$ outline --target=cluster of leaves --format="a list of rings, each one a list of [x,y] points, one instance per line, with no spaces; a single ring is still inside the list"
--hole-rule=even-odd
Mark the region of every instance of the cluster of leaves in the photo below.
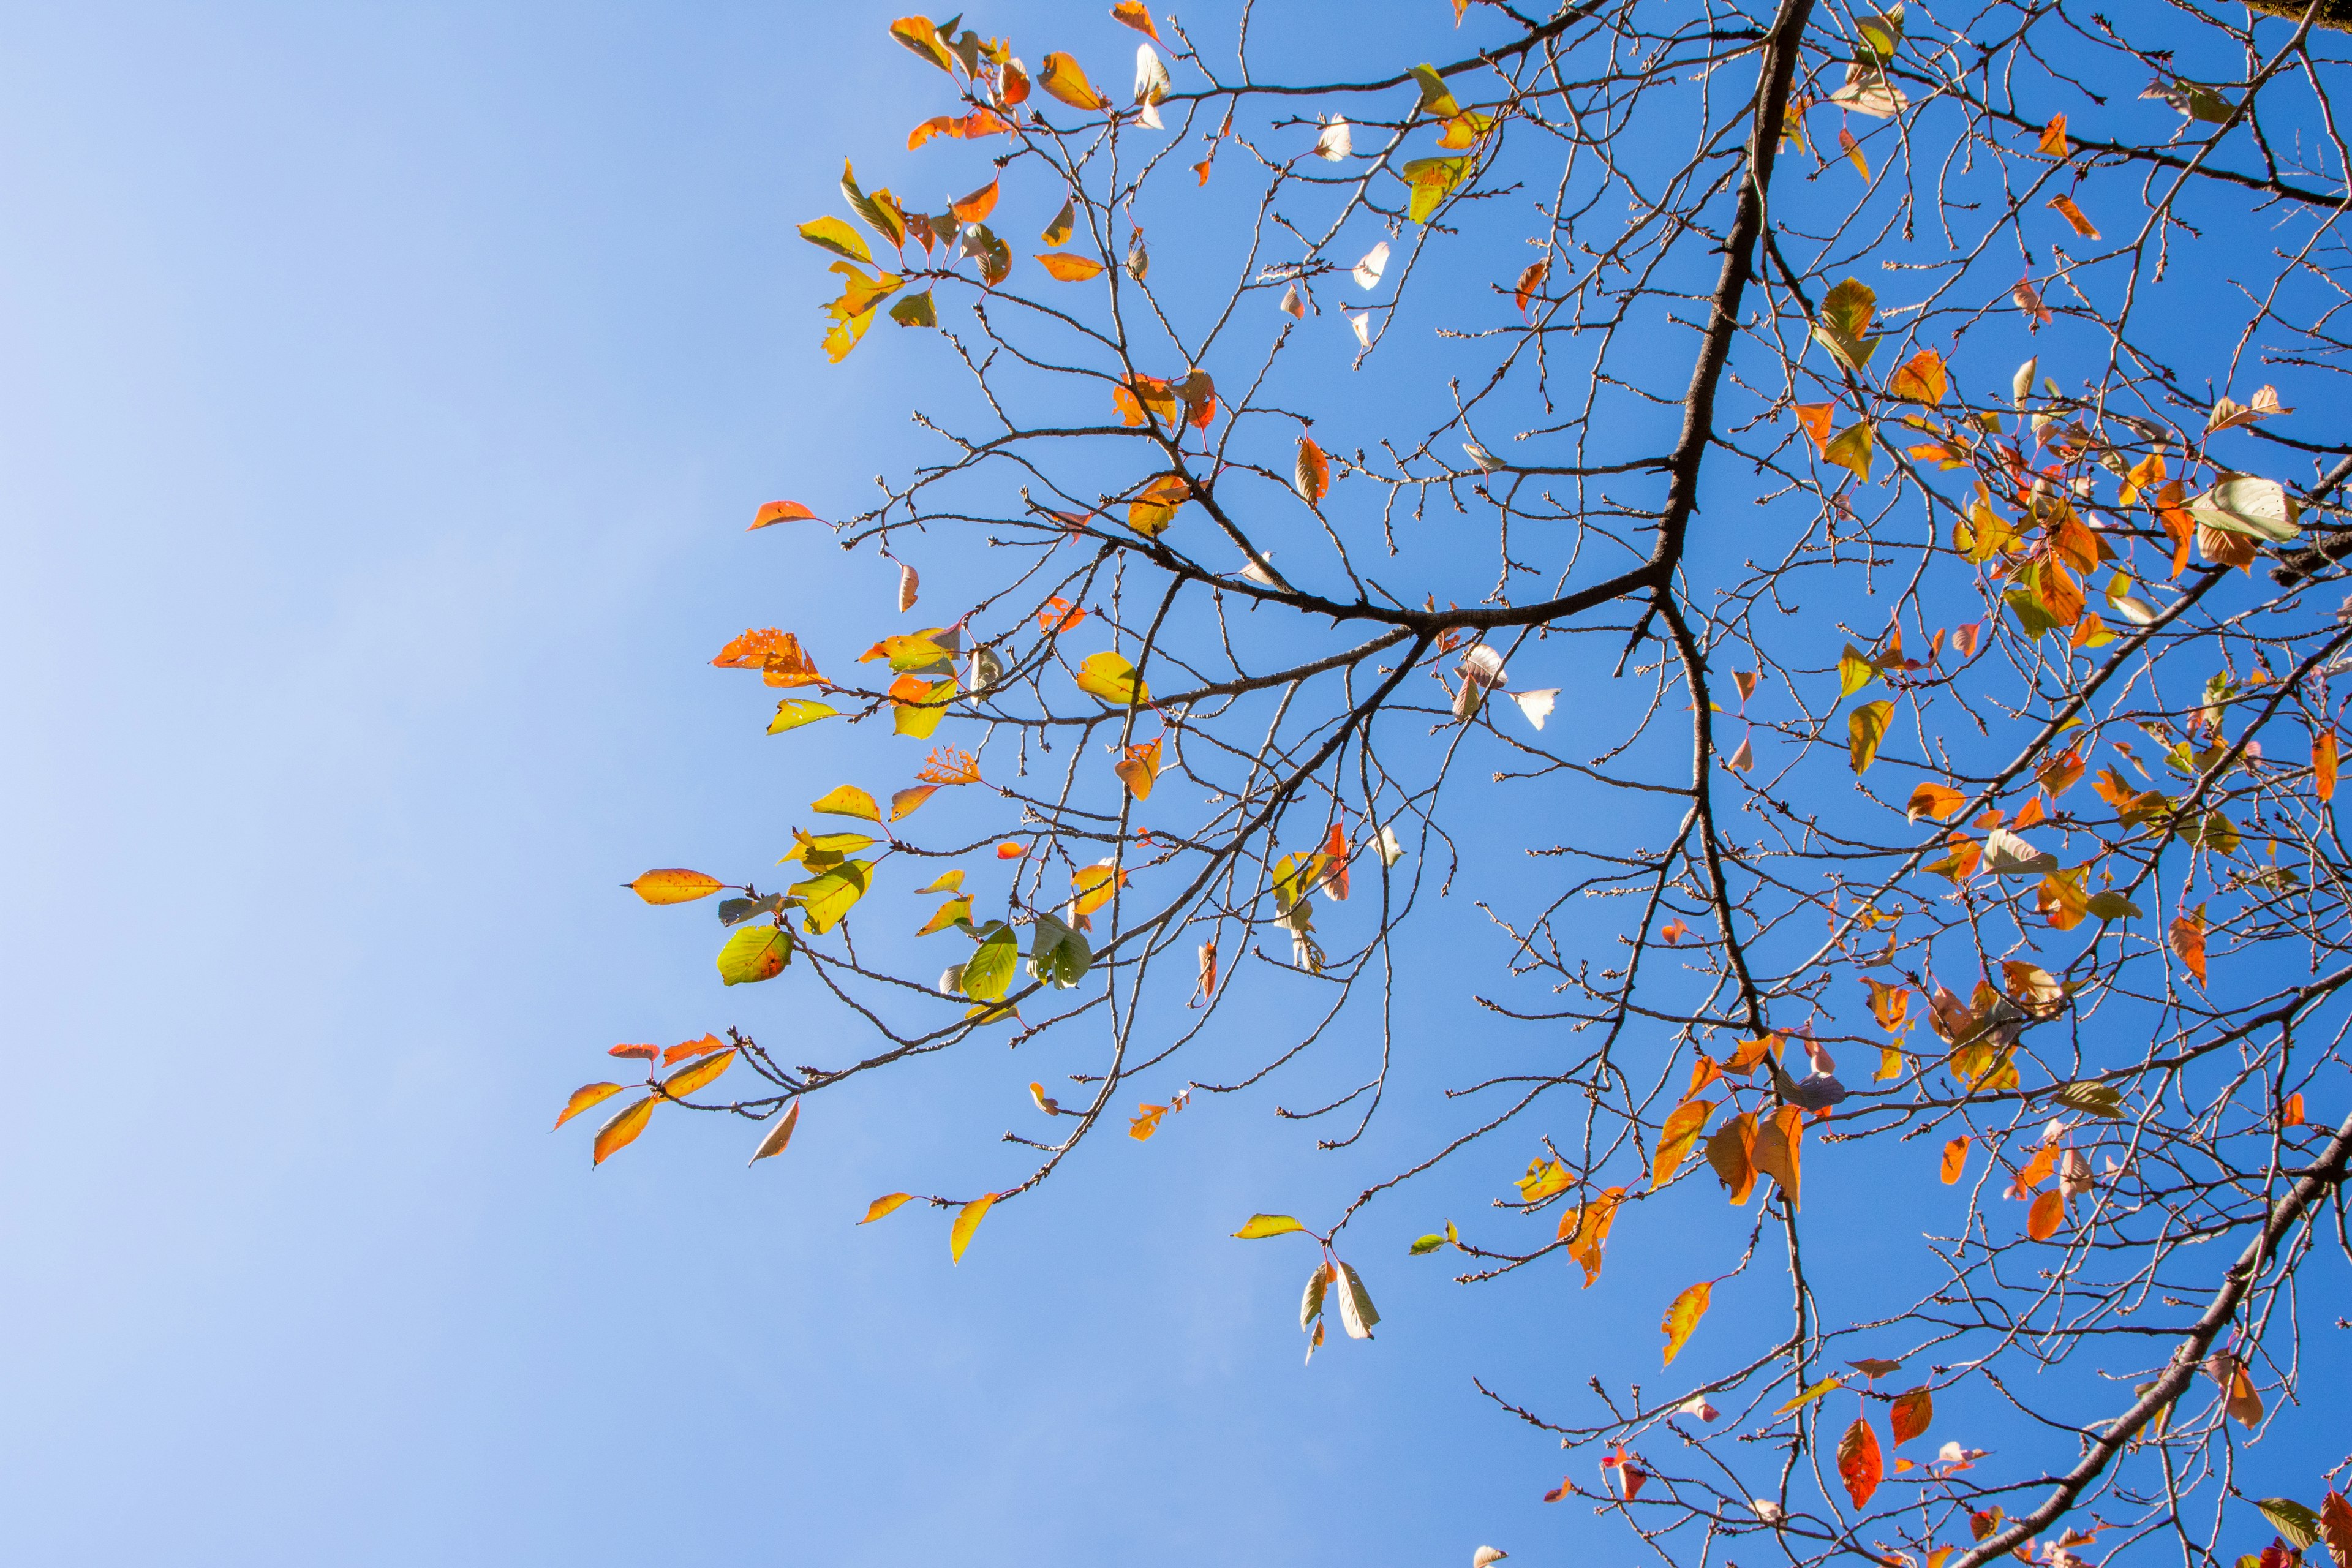
[[[1006,1135],[1034,1159],[980,1196],[937,1194],[959,1259],[990,1206],[1034,1191],[1133,1091],[1129,1135],[1337,1054],[1358,1086],[1285,1119],[1357,1118],[1321,1147],[1354,1148],[1402,1051],[1387,997],[1433,979],[1399,941],[1469,870],[1499,962],[1483,1006],[1518,1056],[1429,1112],[1426,1152],[1318,1224],[1260,1214],[1235,1234],[1316,1240],[1300,1328],[1368,1340],[1379,1317],[1342,1239],[1441,1168],[1526,1169],[1486,1237],[1446,1225],[1405,1250],[1465,1258],[1472,1285],[1559,1255],[1591,1289],[1621,1231],[1722,1251],[1659,1304],[1671,1387],[1518,1415],[1597,1454],[1600,1485],[1562,1480],[1676,1561],[1762,1538],[1789,1559],[1970,1568],[2009,1553],[2064,1568],[2153,1537],[2273,1535],[2261,1568],[2321,1544],[2352,1568],[2352,1518],[2331,1475],[2318,1507],[2235,1495],[2233,1457],[2294,1402],[2300,1283],[2352,1157],[2352,863],[2335,834],[2352,445],[2314,416],[2346,363],[2347,150],[2332,127],[2347,60],[2317,10],[2239,26],[2188,11],[2115,19],[1985,0],[1963,16],[1776,3],[1574,5],[1538,23],[1486,0],[1449,21],[1491,31],[1467,58],[1338,84],[1229,75],[1133,0],[1110,14],[1137,48],[1132,94],[1114,100],[1076,60],[914,16],[889,26],[942,95],[907,151],[969,142],[993,159],[987,183],[929,215],[843,171],[851,213],[801,226],[840,279],[824,347],[839,361],[887,308],[910,351],[971,373],[970,407],[921,416],[940,447],[834,533],[899,562],[898,615],[919,603],[918,551],[955,563],[954,621],[819,658],[783,628],[747,631],[712,661],[783,689],[769,731],[876,721],[932,752],[887,802],[845,784],[809,805],[873,830],[793,833],[782,889],[662,870],[632,884],[651,903],[722,898],[721,980],[820,987],[878,1031],[876,1054],[787,1070],[741,1035],[693,1050],[597,1134],[599,1161],[740,1059],[758,1091],[709,1110],[761,1120],[775,1152],[810,1093],[978,1040],[1096,1029],[1102,1055],[1068,1089],[1026,1087],[1053,1136]],[[1862,1192],[1916,1202],[1930,1231],[1864,1280],[1820,1260],[1817,1215]],[[1232,1082],[1177,1081],[1173,1064],[1232,1006],[1300,1022],[1296,1039]],[[1999,1461],[1951,1436],[1929,1460],[1897,1453],[1937,1423],[2032,1432]],[[898,858],[938,906],[878,924],[868,901]],[[1792,1316],[1709,1310],[1778,1268]],[[2105,1376],[2023,1386],[2004,1372],[2083,1356]],[[905,825],[945,789],[966,794],[937,835]],[[989,226],[1040,222],[1033,268]],[[913,943],[968,942],[934,983]],[[1334,394],[1341,365],[1376,381],[1381,396]],[[751,526],[816,521],[780,500]],[[1350,450],[1318,418],[1371,426]]]

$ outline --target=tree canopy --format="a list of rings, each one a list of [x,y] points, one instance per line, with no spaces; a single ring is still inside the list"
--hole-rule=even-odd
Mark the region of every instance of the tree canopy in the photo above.
[[[1598,1285],[1618,1229],[1687,1234],[1687,1287],[1658,1303],[1660,1341],[1596,1348],[1590,1399],[1493,1392],[1496,1405],[1576,1451],[1552,1499],[1586,1499],[1676,1563],[1751,1554],[1968,1568],[2010,1554],[2065,1568],[2141,1542],[2279,1568],[2316,1549],[2352,1568],[2342,1476],[2312,1474],[2299,1499],[2242,1496],[2237,1454],[2301,1409],[2302,1292],[2345,1246],[2352,967],[2334,678],[2352,669],[2350,439],[2328,416],[2347,363],[2345,13],[2334,5],[1832,5],[1444,2],[1371,80],[1321,80],[1311,53],[1254,42],[1246,8],[1230,51],[1129,0],[1033,54],[953,19],[900,18],[908,136],[842,170],[845,209],[799,226],[830,261],[823,353],[902,356],[918,435],[870,508],[761,505],[749,549],[827,537],[900,564],[871,647],[808,647],[786,626],[747,629],[711,660],[773,688],[782,746],[868,722],[906,739],[898,774],[841,783],[791,826],[785,871],[653,869],[630,885],[652,905],[718,900],[721,981],[771,985],[721,1037],[613,1047],[648,1078],[581,1088],[563,1119],[627,1095],[593,1136],[598,1163],[685,1110],[753,1120],[752,1161],[784,1154],[806,1102],[866,1074],[921,1079],[926,1057],[1070,1037],[1083,1069],[1027,1081],[1017,1171],[972,1150],[969,1186],[877,1197],[864,1219],[926,1203],[961,1259],[993,1208],[1030,1196],[1096,1133],[1147,1141],[1314,1058],[1353,1064],[1353,1090],[1276,1113],[1364,1170],[1360,1196],[1332,1213],[1234,1215],[1237,1237],[1299,1249],[1305,1349],[1373,1335],[1381,1271],[1454,1265],[1472,1286],[1550,1259],[1565,1293]],[[1466,989],[1517,1065],[1468,1078],[1435,1105],[1383,1100],[1400,1056],[1453,1052],[1395,1024],[1400,995]],[[1883,1269],[1822,1248],[1801,1205],[1825,1183],[1885,1194]],[[1416,933],[1450,900],[1490,921],[1488,974],[1433,970]],[[1494,1211],[1444,1219],[1417,1206],[1418,1177],[1469,1163],[1494,1174]],[[936,212],[871,178],[956,157],[987,178]],[[816,1063],[790,1016],[820,992],[863,1024]],[[1709,1316],[1727,1280],[1778,1278],[1780,1312]],[[1376,1112],[1406,1119],[1419,1152],[1381,1166],[1359,1143]],[[1989,1453],[1937,1409],[1989,1410],[2019,1440]],[[1248,1072],[1192,1078],[1205,1041],[1260,1047]],[[802,495],[847,493],[813,453]]]

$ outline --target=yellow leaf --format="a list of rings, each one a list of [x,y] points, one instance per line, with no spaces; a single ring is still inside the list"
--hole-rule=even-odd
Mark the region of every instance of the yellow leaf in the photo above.
[[[1115,765],[1115,772],[1138,800],[1147,800],[1151,793],[1160,767],[1160,742],[1156,739],[1143,745],[1127,747],[1125,760]]]
[[[2065,114],[2062,112],[2053,116],[2041,133],[2038,145],[2039,151],[2046,155],[2062,160],[2069,155]]]
[[[798,900],[805,917],[805,926],[810,934],[823,934],[834,927],[865,894],[870,883],[870,865],[866,861],[849,860],[810,880],[793,884],[788,891]]]
[[[646,903],[659,905],[674,904],[698,900],[721,889],[725,884],[700,872],[681,868],[667,868],[648,871],[628,884]]]
[[[1899,1078],[1904,1070],[1905,1060],[1903,1052],[1895,1046],[1881,1047],[1881,1059],[1879,1067],[1874,1075],[1874,1081],[1885,1081]]]
[[[891,23],[888,27],[889,34],[916,54],[944,70],[953,74],[954,58],[940,41],[936,28],[927,16],[915,16],[900,18]]]
[[[791,931],[776,924],[745,925],[731,936],[717,957],[716,964],[725,985],[761,982],[772,978],[789,964],[793,949]]]
[[[592,1163],[600,1164],[607,1157],[635,1140],[644,1130],[650,1117],[657,1097],[649,1094],[633,1102],[604,1124],[594,1138]]]
[[[1877,677],[1878,671],[1875,666],[1849,643],[1844,648],[1838,665],[1842,698],[1851,695]]]
[[[1874,435],[1874,428],[1866,420],[1837,434],[1822,448],[1822,456],[1825,461],[1845,468],[1862,480],[1867,481],[1871,477]]]
[[[1038,85],[1054,97],[1070,106],[1086,110],[1097,110],[1109,108],[1108,100],[1092,87],[1083,70],[1069,54],[1053,51],[1045,56],[1036,78]]]
[[[661,1082],[661,1089],[668,1098],[682,1099],[712,1082],[728,1069],[738,1054],[736,1049],[730,1048],[686,1066]]]
[[[1138,492],[1129,504],[1127,521],[1131,530],[1148,539],[1155,539],[1171,525],[1192,493],[1190,482],[1181,474],[1170,473],[1155,477]]]
[[[951,1261],[959,1263],[974,1233],[995,1199],[994,1194],[986,1194],[965,1205],[960,1210],[951,1227],[950,1239]]]
[[[860,663],[886,658],[892,670],[898,672],[929,671],[934,667],[951,666],[953,657],[950,650],[931,639],[944,629],[937,628],[921,633],[895,635],[884,637],[858,658]]]
[[[1665,1334],[1664,1364],[1670,1364],[1708,1309],[1711,1296],[1711,1282],[1702,1281],[1685,1289],[1671,1303],[1661,1324],[1662,1331]]]
[[[621,1085],[608,1082],[598,1082],[586,1085],[574,1091],[553,1126],[558,1129],[573,1117],[623,1090]]]
[[[970,920],[972,904],[971,897],[966,895],[953,898],[944,902],[927,923],[916,932],[917,936],[927,936],[953,927],[958,920]]]
[[[1923,815],[1937,820],[1948,819],[1966,804],[1966,795],[1955,787],[1931,783],[1922,783],[1915,788],[1907,805],[1906,819],[1915,822]]]
[[[1602,1270],[1604,1247],[1625,1189],[1611,1186],[1580,1208],[1564,1211],[1558,1234],[1570,1242],[1569,1254],[1583,1268],[1584,1275],[1583,1288],[1590,1289]]]
[[[1474,161],[1468,157],[1415,159],[1405,163],[1399,174],[1411,185],[1407,215],[1411,221],[1424,224],[1447,195],[1471,174]]]
[[[843,858],[871,847],[877,840],[866,835],[846,832],[813,836],[794,827],[795,847],[779,860],[778,864],[798,862],[816,871],[839,864]]]
[[[1412,73],[1421,91],[1421,110],[1437,120],[1448,120],[1462,112],[1444,79],[1433,65],[1422,64],[1413,68]]]
[[[1035,256],[1038,261],[1055,279],[1062,281],[1085,281],[1100,274],[1105,268],[1100,262],[1092,258],[1063,252],[1048,252]]]
[[[959,868],[943,872],[928,886],[915,890],[917,896],[961,890],[965,873]]]
[[[1881,700],[1857,707],[1849,716],[1849,745],[1852,768],[1857,774],[1866,771],[1874,761],[1891,721],[1895,705],[1891,700]]]
[[[1040,236],[1041,242],[1049,246],[1057,247],[1066,243],[1074,231],[1075,218],[1075,201],[1066,198],[1063,207],[1053,222]],[[1045,257],[1039,257],[1040,261],[1045,260]]]
[[[863,1218],[856,1223],[860,1225],[870,1223],[887,1215],[905,1204],[913,1200],[914,1194],[901,1192],[884,1195],[873,1201]]]
[[[1712,1101],[1690,1100],[1677,1107],[1667,1118],[1662,1130],[1653,1180],[1653,1189],[1663,1186],[1690,1154],[1716,1105]]]
[[[1305,1229],[1302,1224],[1293,1216],[1262,1214],[1251,1216],[1239,1230],[1232,1234],[1237,1239],[1258,1239]]]
[[[879,809],[872,796],[854,786],[843,784],[811,804],[811,810],[821,814],[838,815],[866,819],[880,824],[882,820]]]
[[[1329,489],[1328,463],[1320,447],[1309,437],[1301,435],[1298,440],[1294,470],[1294,489],[1311,508],[1319,511],[1320,504]]]
[[[1080,916],[1090,915],[1111,899],[1117,888],[1127,882],[1126,875],[1107,862],[1077,868],[1072,874],[1075,910]]]
[[[1561,1161],[1538,1159],[1531,1161],[1527,1174],[1515,1184],[1521,1192],[1521,1203],[1532,1205],[1558,1193],[1568,1191],[1575,1185],[1575,1179]]]
[[[917,785],[893,793],[891,799],[890,820],[894,822],[903,819],[920,807],[937,791],[938,785]]]
[[[1150,700],[1148,686],[1138,679],[1134,666],[1114,650],[1095,654],[1083,660],[1075,679],[1079,689],[1113,706],[1147,705]]]
[[[1922,351],[1895,372],[1888,383],[1888,395],[1900,399],[1919,403],[1933,407],[1940,405],[1948,389],[1948,378],[1943,360],[1933,351]]]
[[[837,710],[828,704],[815,700],[788,698],[781,700],[775,716],[766,730],[769,734],[782,733],[827,718],[837,716]]]
[[[1807,1404],[1843,1386],[1846,1381],[1843,1374],[1836,1374],[1807,1387],[1800,1394],[1775,1409],[1773,1413],[1775,1417],[1788,1415]]]
[[[761,1160],[781,1154],[786,1150],[796,1128],[801,1107],[801,1101],[796,1098],[792,1100],[775,1124],[761,1140],[748,1163],[755,1163]]]
[[[894,698],[892,710],[894,733],[919,739],[929,738],[936,729],[957,693],[957,682],[952,679],[922,685],[921,694],[911,698]],[[894,810],[893,821],[901,815]]]
[[[821,247],[857,261],[873,264],[870,250],[861,236],[844,221],[828,216],[799,226],[798,232],[803,239]]]

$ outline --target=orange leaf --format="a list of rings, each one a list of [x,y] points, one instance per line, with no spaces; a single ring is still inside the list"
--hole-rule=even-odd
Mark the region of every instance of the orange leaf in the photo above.
[[[1160,40],[1149,8],[1139,0],[1120,0],[1110,10],[1111,17],[1150,37],[1156,42]]]
[[[726,885],[700,872],[681,868],[662,868],[646,872],[627,885],[649,904],[665,905],[696,900],[721,889]]]
[[[1933,1410],[1931,1391],[1924,1385],[1897,1395],[1893,1403],[1890,1415],[1893,1443],[1898,1446],[1926,1431],[1932,1420]]]
[[[1537,292],[1548,279],[1549,268],[1549,258],[1531,264],[1522,271],[1516,283],[1514,294],[1516,304],[1524,315]]]
[[[2287,1097],[2282,1104],[2279,1120],[2283,1129],[2305,1125],[2305,1110],[2303,1095],[2299,1091]]]
[[[1837,1451],[1837,1469],[1856,1510],[1865,1509],[1884,1477],[1883,1462],[1877,1438],[1866,1418],[1857,1418],[1840,1439]]]
[[[690,1057],[704,1055],[722,1048],[724,1043],[712,1034],[707,1034],[699,1039],[682,1043],[669,1047],[662,1054],[661,1060],[666,1067]]]
[[[1142,745],[1127,747],[1124,760],[1115,765],[1114,771],[1138,800],[1147,800],[1151,793],[1160,767],[1160,741],[1156,739]]]
[[[1295,491],[1312,508],[1319,511],[1320,504],[1329,489],[1328,463],[1320,447],[1310,438],[1302,435],[1298,439],[1293,479]]]
[[[2332,729],[2319,732],[2313,746],[2313,763],[2315,792],[2323,803],[2330,801],[2336,787],[2338,769],[2338,744]]]
[[[774,628],[749,630],[729,642],[710,663],[717,668],[762,670],[766,685],[780,687],[824,683],[795,635]]]
[[[1349,847],[1343,826],[1335,820],[1329,830],[1320,854],[1326,864],[1320,886],[1327,898],[1333,901],[1345,902],[1349,893]]]
[[[1066,104],[1084,110],[1097,110],[1109,108],[1108,100],[1092,86],[1082,68],[1071,56],[1063,52],[1052,52],[1045,57],[1036,78],[1037,83],[1049,94]]]
[[[998,201],[1001,181],[993,179],[987,186],[974,191],[950,204],[950,212],[963,223],[979,223],[985,219],[993,209]]]
[[[1941,404],[1948,388],[1948,377],[1943,361],[1937,353],[1930,350],[1921,352],[1896,370],[1890,378],[1887,390],[1891,396],[1933,407]]]
[[[1660,1142],[1653,1176],[1653,1190],[1666,1183],[1692,1152],[1716,1105],[1707,1100],[1686,1100],[1669,1114],[1660,1132]]]
[[[790,521],[819,521],[809,508],[796,501],[780,500],[767,503],[760,508],[750,529],[754,530]]]
[[[1091,258],[1063,252],[1049,252],[1037,255],[1036,258],[1053,278],[1061,281],[1083,281],[1099,275],[1104,269],[1101,263]]]
[[[2170,932],[2171,946],[2201,985],[2207,982],[2206,924],[2201,903],[2194,910],[2182,914],[2174,921]]]
[[[1711,1294],[1711,1282],[1703,1281],[1687,1288],[1671,1302],[1661,1323],[1662,1331],[1665,1334],[1664,1364],[1670,1364],[1708,1309]]]
[[[1669,945],[1678,945],[1682,939],[1691,934],[1689,927],[1678,918],[1668,922],[1659,932],[1660,939]]]
[[[1002,860],[1020,859],[1026,854],[1026,847],[1019,841],[1009,840],[999,844],[995,850],[996,858]]]
[[[2100,233],[2070,196],[2060,195],[2050,199],[2046,205],[2062,215],[2079,236],[2095,240],[2101,237]]]
[[[1794,405],[1794,412],[1802,429],[1812,439],[1818,449],[1825,450],[1832,436],[1833,403],[1825,402],[1815,404]]]
[[[621,1092],[623,1085],[607,1082],[598,1082],[586,1085],[574,1091],[554,1125],[558,1129],[573,1117],[611,1097]]]
[[[593,1151],[593,1163],[599,1164],[607,1157],[635,1140],[647,1124],[657,1097],[649,1094],[633,1102],[603,1125],[595,1136]]]
[[[673,1099],[680,1099],[703,1088],[723,1074],[730,1066],[737,1054],[735,1049],[730,1048],[717,1055],[707,1057],[682,1068],[661,1082],[660,1088],[665,1095]]]
[[[1753,1112],[1740,1112],[1723,1126],[1707,1142],[1706,1154],[1734,1206],[1743,1205],[1753,1191],[1757,1173],[1753,1157],[1757,1136],[1757,1119]]]
[[[1909,800],[1906,811],[1906,820],[1916,821],[1923,815],[1937,820],[1948,818],[1966,804],[1966,795],[1955,787],[1931,783],[1922,783],[1916,787]]]
[[[945,785],[973,784],[982,782],[976,758],[971,753],[948,747],[935,749],[917,775],[919,782]]]
[[[2352,1504],[2342,1495],[2331,1490],[2326,1494],[2320,1510],[2322,1537],[2337,1568],[2352,1568]]]
[[[1950,1140],[1944,1148],[1941,1160],[1941,1180],[1945,1185],[1957,1184],[1964,1171],[1970,1139],[1965,1135]]]
[[[1130,1120],[1129,1136],[1138,1141],[1148,1141],[1156,1131],[1160,1122],[1170,1108],[1164,1105],[1139,1102],[1139,1115]]]
[[[1691,1082],[1685,1092],[1685,1099],[1694,1096],[1708,1084],[1720,1079],[1722,1075],[1720,1067],[1710,1058],[1701,1055],[1694,1064]]]
[[[1800,1207],[1800,1158],[1802,1135],[1802,1110],[1795,1105],[1785,1105],[1758,1128],[1752,1158],[1755,1171],[1773,1177],[1786,1195],[1792,1212]]]
[[[1601,1194],[1590,1204],[1564,1211],[1559,1231],[1559,1239],[1568,1240],[1570,1256],[1583,1267],[1585,1289],[1596,1281],[1602,1268],[1604,1246],[1623,1193],[1623,1187],[1611,1187]]]
[[[1768,1034],[1758,1038],[1740,1042],[1730,1057],[1722,1063],[1722,1071],[1727,1075],[1747,1075],[1769,1056],[1777,1054],[1777,1037]]]
[[[1085,618],[1087,613],[1083,607],[1075,606],[1066,598],[1056,595],[1048,599],[1036,616],[1039,626],[1045,635],[1052,636],[1072,628]]]
[[[2039,142],[2039,151],[2051,157],[2063,159],[2069,155],[2065,114],[2062,112],[2054,115],[2042,131]]]
[[[891,800],[890,820],[895,822],[905,818],[921,806],[937,791],[938,785],[923,784],[894,792]]]
[[[864,1217],[856,1223],[860,1225],[870,1223],[886,1215],[913,1198],[913,1194],[902,1192],[887,1194],[873,1201]]]
[[[2064,1217],[2063,1192],[2056,1187],[2037,1195],[2029,1212],[2027,1228],[2028,1236],[2035,1241],[2047,1241],[2056,1233]]]
[[[652,1061],[657,1059],[661,1054],[659,1048],[649,1044],[621,1044],[608,1048],[608,1055],[617,1058]]]

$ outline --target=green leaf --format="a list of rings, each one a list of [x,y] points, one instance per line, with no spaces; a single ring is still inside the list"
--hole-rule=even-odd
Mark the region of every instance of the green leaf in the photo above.
[[[1446,1238],[1442,1235],[1431,1234],[1421,1237],[1411,1244],[1408,1255],[1418,1256],[1433,1252],[1446,1245]]]
[[[2142,913],[2141,910],[2121,892],[2109,890],[2091,896],[2086,902],[2087,912],[2104,923],[2125,918],[2138,918]]]
[[[965,994],[978,1001],[993,1004],[1003,1000],[1014,977],[1018,962],[1017,942],[1010,926],[1002,921],[992,921],[979,931],[980,945],[962,968],[961,989]]]
[[[1823,299],[1812,335],[1849,367],[1858,372],[1866,366],[1879,341],[1866,336],[1874,315],[1875,293],[1868,286],[1851,277],[1830,289]]]
[[[919,739],[929,738],[946,713],[948,705],[957,694],[957,683],[952,678],[931,684],[923,695],[912,700],[894,703],[892,711],[894,733]]]
[[[1822,448],[1823,460],[1849,469],[1859,479],[1867,482],[1871,476],[1874,453],[1874,430],[1865,420],[1838,433]]]
[[[1301,1222],[1292,1216],[1263,1214],[1255,1214],[1240,1229],[1232,1234],[1237,1239],[1259,1239],[1305,1229]]]
[[[2189,503],[2188,511],[2201,525],[2272,542],[2284,542],[2300,537],[2298,503],[2276,481],[2250,478],[2225,479]]]
[[[2108,1120],[2121,1120],[2122,1097],[2120,1090],[2111,1084],[2090,1082],[2071,1082],[2058,1086],[2053,1096],[2061,1103],[2071,1109]]]
[[[888,312],[892,320],[904,327],[937,328],[937,322],[932,292],[927,289],[904,297]]]
[[[828,704],[815,700],[787,698],[780,702],[776,714],[766,731],[770,734],[782,733],[827,718],[838,716],[838,710]]]
[[[1420,110],[1435,118],[1451,119],[1462,112],[1444,80],[1433,65],[1424,63],[1413,67],[1412,74],[1419,88],[1421,95]]]
[[[1009,247],[984,224],[968,225],[961,244],[977,257],[983,284],[992,289],[1009,277],[1012,261]]]
[[[2031,586],[2016,586],[2005,591],[2003,596],[2028,638],[2037,638],[2053,630],[2060,629],[2060,626],[2042,607],[2037,595]]]
[[[2289,1545],[2298,1552],[2308,1550],[2319,1537],[2320,1517],[2311,1509],[2286,1498],[2255,1499],[2255,1505]]]
[[[1874,761],[1892,718],[1895,705],[1891,700],[1882,700],[1859,706],[1849,717],[1849,745],[1852,769],[1858,774],[1867,770]]]
[[[907,235],[904,217],[898,205],[887,190],[879,191],[870,197],[862,191],[855,179],[853,167],[846,160],[839,187],[858,216],[895,247],[903,247]]]
[[[774,924],[748,927],[734,932],[717,957],[717,966],[725,985],[761,982],[773,977],[789,964],[794,942],[789,929]]]
[[[872,264],[873,258],[869,248],[862,237],[843,220],[829,216],[798,226],[798,232],[803,239],[824,249],[856,261]]]
[[[861,860],[849,860],[810,880],[795,884],[789,890],[805,915],[805,928],[810,934],[823,934],[832,929],[866,893],[870,882],[871,864]]]
[[[1060,988],[1075,988],[1091,967],[1092,954],[1084,936],[1056,917],[1040,913],[1035,918],[1028,971],[1032,977]]]

